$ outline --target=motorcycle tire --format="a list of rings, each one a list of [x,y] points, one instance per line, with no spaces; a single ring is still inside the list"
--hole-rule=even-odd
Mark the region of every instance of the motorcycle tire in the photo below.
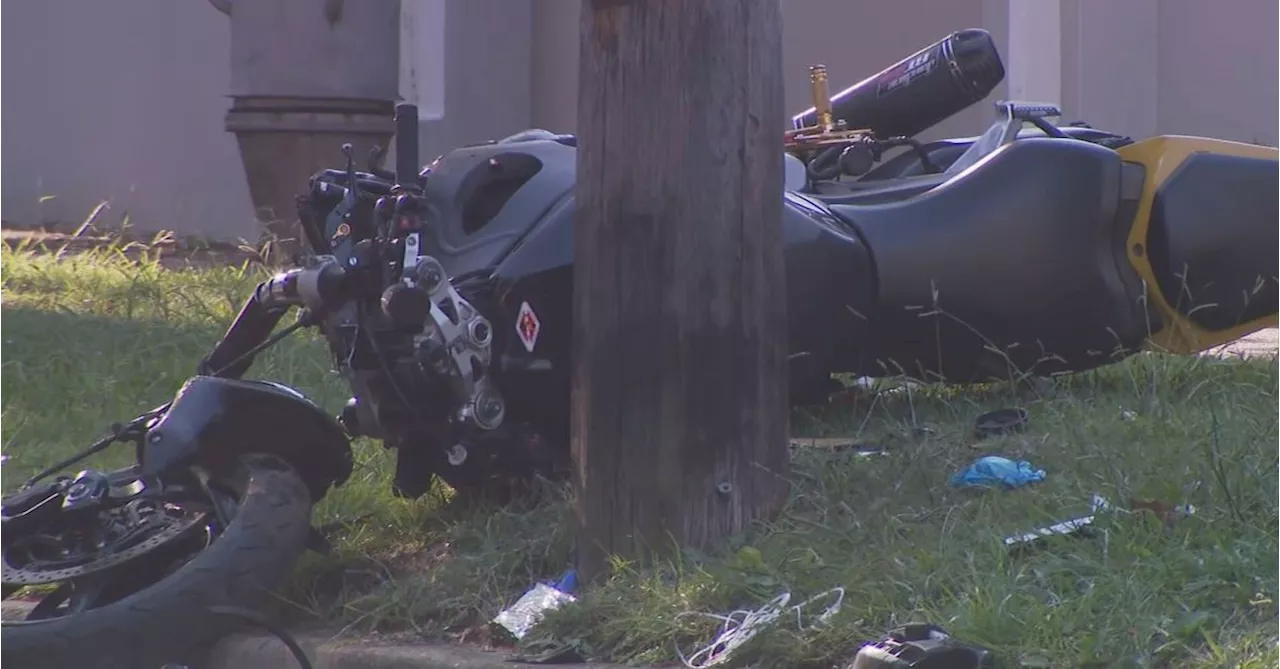
[[[61,618],[4,625],[0,642],[0,664],[28,669],[154,669],[171,662],[191,661],[193,652],[236,630],[241,622],[209,610],[217,605],[254,609],[283,581],[304,549],[309,530],[312,503],[306,486],[289,465],[272,456],[250,455],[242,459],[242,489],[236,514],[214,541],[177,570],[152,585],[106,605]]]

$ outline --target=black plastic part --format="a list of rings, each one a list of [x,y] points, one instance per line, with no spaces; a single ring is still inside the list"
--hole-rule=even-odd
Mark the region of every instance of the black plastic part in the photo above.
[[[318,212],[312,194],[306,194],[298,197],[296,201],[296,211],[304,239],[314,255],[330,254],[331,247],[323,233],[323,227],[324,212]]]
[[[429,451],[434,446],[401,444],[396,450],[396,466],[393,477],[392,490],[394,496],[409,499],[416,499],[430,490],[434,481],[436,469],[440,466],[442,458]]]
[[[316,528],[312,527],[309,532],[306,542],[306,548],[322,556],[329,556],[332,552],[332,545],[324,535]]]
[[[197,463],[216,473],[231,472],[242,454],[261,453],[276,455],[293,466],[308,486],[313,502],[322,498],[331,485],[340,485],[349,477],[353,464],[349,440],[341,425],[299,392],[279,384],[204,376],[197,376],[188,380],[178,392],[171,406],[159,422],[148,430],[141,449],[140,460],[143,475],[169,476]]]
[[[998,435],[1015,433],[1024,431],[1029,421],[1029,414],[1024,408],[1009,408],[992,411],[981,415],[975,420],[974,435],[979,439]]]
[[[395,282],[383,292],[380,301],[382,311],[395,331],[411,334],[422,331],[429,314],[432,305],[429,294],[420,287]]]
[[[883,639],[863,646],[848,669],[994,669],[996,665],[995,655],[989,649],[956,640],[937,625],[916,623],[903,626],[889,631]]]
[[[1280,243],[1279,210],[1275,190],[1280,170],[1275,160],[1199,152],[1188,157],[1155,192],[1148,237],[1148,253],[1154,275],[1164,299],[1197,325],[1210,331],[1219,331],[1278,312],[1280,308],[1277,275],[1280,271],[1276,250]]]
[[[1089,369],[1136,352],[1148,332],[1148,317],[1142,305],[1142,283],[1119,244],[1132,226],[1132,210],[1124,202],[1140,193],[1126,192],[1127,171],[1115,152],[1090,143],[1030,137],[999,149],[977,167],[922,195],[900,202],[871,205],[832,205],[832,210],[854,224],[872,252],[878,277],[879,304],[872,319],[871,356],[879,362],[866,374],[902,373],[956,382],[1011,378],[1025,372],[1044,374]]]
[[[417,105],[401,102],[395,106],[395,131],[396,153],[395,176],[398,184],[416,188],[418,184],[419,158],[419,118]]]
[[[870,254],[854,228],[816,201],[794,193],[786,193],[781,221],[788,295],[788,342],[792,355],[789,363],[792,398],[810,397],[812,389],[827,382],[832,371],[859,369],[868,362],[863,356],[867,332],[867,317],[874,305],[876,281]],[[574,201],[570,198],[553,210],[494,271],[495,292],[501,296],[494,328],[494,353],[508,372],[502,380],[510,420],[543,424],[548,416],[564,416],[560,426],[567,430],[567,414],[564,398],[568,396],[572,317],[574,230]],[[530,354],[513,334],[520,307],[528,301],[541,323],[536,350]]]
[[[874,76],[833,96],[831,100],[833,116],[846,121],[850,128],[871,129],[880,138],[916,135],[986,97],[1004,78],[1005,70],[994,41],[986,30],[972,29],[954,33],[893,65]],[[818,120],[816,111],[810,110],[792,118],[795,128],[815,126]]]
[[[553,216],[572,194],[576,164],[576,149],[554,140],[534,140],[509,143],[496,143],[457,149],[442,159],[432,170],[424,188],[425,207],[432,212],[432,224],[425,232],[422,252],[437,258],[449,275],[454,277],[496,265],[548,216]]]
[[[3,512],[2,519],[4,531],[23,533],[42,524],[47,518],[54,517],[60,512],[61,486],[55,482],[47,482],[17,491],[3,499]]]
[[[353,437],[365,436],[362,429],[359,406],[359,400],[353,396],[345,404],[338,417],[338,421],[349,435]]]

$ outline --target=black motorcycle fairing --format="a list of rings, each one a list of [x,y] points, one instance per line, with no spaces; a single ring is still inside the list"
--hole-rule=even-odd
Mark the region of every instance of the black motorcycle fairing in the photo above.
[[[1270,224],[1279,217],[1276,197],[1277,161],[1266,159],[1204,152],[1190,155],[1155,191],[1147,243],[1153,273],[1166,300],[1196,325],[1211,331],[1220,331],[1276,313],[1278,299],[1277,256],[1271,254],[1280,242],[1277,226]]]
[[[352,472],[353,460],[348,437],[339,423],[299,392],[281,384],[197,375],[189,380],[179,390],[167,412],[148,429],[140,450],[142,474],[163,476],[196,464],[217,472],[230,471],[241,454],[264,453],[279,456],[295,468],[308,486],[314,502],[322,498],[330,486],[343,484]]]
[[[500,362],[501,384],[508,398],[511,418],[543,422],[566,411],[564,400],[569,391],[569,365],[571,345],[575,205],[571,194],[535,225],[531,233],[498,266],[492,276],[498,308],[494,315],[494,351]],[[867,315],[875,304],[876,276],[869,251],[852,226],[812,199],[793,193],[785,193],[781,227],[788,295],[788,329],[792,393],[805,393],[829,378],[831,370],[855,368],[862,364],[863,343],[867,337]],[[517,335],[517,327],[526,304],[539,325],[532,352]]]
[[[865,206],[836,204],[831,210],[855,225],[871,250],[877,267],[879,294],[869,355],[878,362],[864,374],[905,373],[954,382],[1006,379],[1023,373],[1048,374],[1089,369],[1136,352],[1149,331],[1149,315],[1143,305],[1141,280],[1125,258],[1123,241],[1133,222],[1134,205],[1141,194],[1141,170],[1135,176],[1114,151],[1092,143],[1029,137],[1000,148],[937,189],[903,202]]]
[[[555,140],[537,139],[477,145],[454,150],[432,165],[423,194],[425,203],[424,219],[432,222],[425,232],[422,252],[437,258],[450,276],[457,276],[481,268],[495,266],[530,230],[532,225],[574,189],[577,149]]]

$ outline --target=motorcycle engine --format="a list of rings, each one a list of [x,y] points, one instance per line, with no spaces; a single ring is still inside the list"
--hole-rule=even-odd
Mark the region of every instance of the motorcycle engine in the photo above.
[[[301,272],[318,275],[341,271],[345,287],[343,299],[315,305],[336,366],[350,385],[354,395],[339,417],[352,435],[382,439],[389,446],[426,446],[445,453],[450,463],[459,458],[456,447],[469,436],[498,430],[506,416],[506,403],[489,374],[494,333],[490,320],[456,289],[439,260],[421,253],[421,233],[411,203],[391,192],[391,184],[373,174],[359,173],[361,199],[343,209],[344,187],[350,176],[333,169],[316,176],[309,196],[300,201],[299,214],[315,255],[307,259]],[[327,229],[320,222],[337,217],[348,234],[357,238],[344,256],[317,231]],[[298,278],[299,294],[314,292],[303,289],[308,280]]]

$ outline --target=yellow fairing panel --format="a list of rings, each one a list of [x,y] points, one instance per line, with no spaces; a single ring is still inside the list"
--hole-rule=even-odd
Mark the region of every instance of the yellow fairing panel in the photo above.
[[[1280,176],[1280,151],[1274,148],[1197,137],[1159,136],[1117,149],[1123,160],[1146,167],[1144,187],[1128,242],[1127,256],[1147,286],[1148,298],[1165,323],[1149,336],[1150,347],[1177,353],[1192,353],[1224,344],[1261,329],[1277,326],[1275,291],[1278,257],[1277,181]],[[1213,297],[1211,304],[1190,304],[1205,295]],[[1192,290],[1190,282],[1203,290]]]

